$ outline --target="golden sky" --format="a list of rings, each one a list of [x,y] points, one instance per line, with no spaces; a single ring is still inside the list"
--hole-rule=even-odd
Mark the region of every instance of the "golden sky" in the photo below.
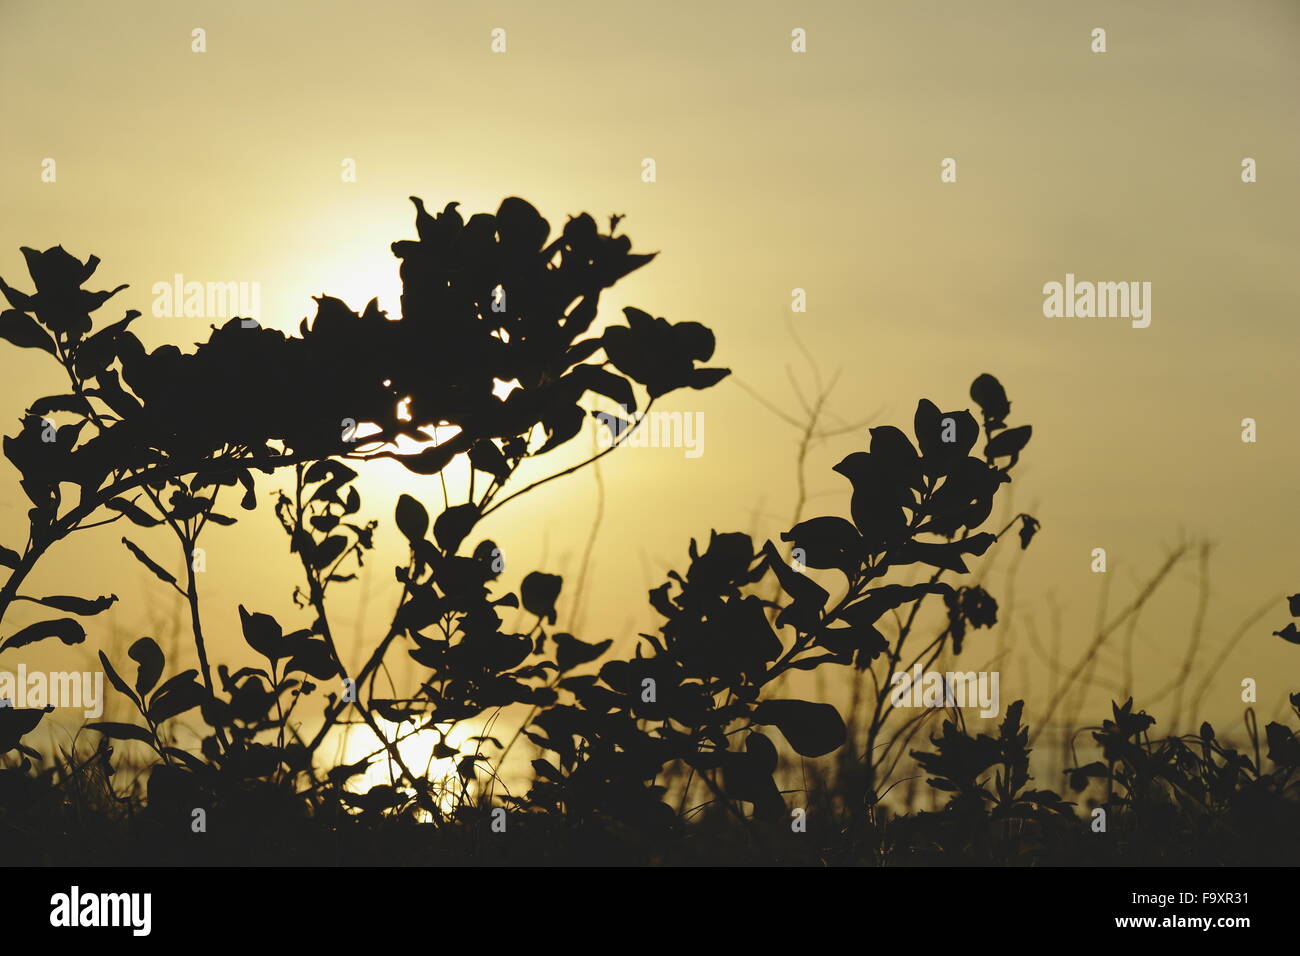
[[[1300,436],[1296,421],[1300,136],[1300,6],[1292,0],[1093,2],[652,3],[39,2],[0,0],[0,276],[27,289],[20,245],[99,255],[102,285],[132,284],[107,310],[141,309],[135,329],[148,345],[202,341],[210,320],[152,317],[150,287],[173,279],[260,282],[263,324],[294,329],[320,293],[399,310],[394,239],[415,237],[410,194],[473,214],[522,195],[559,227],[570,213],[621,214],[636,249],[662,255],[604,297],[602,318],[617,322],[621,305],[712,326],[732,378],[708,392],[678,391],[657,407],[705,414],[705,449],[624,448],[601,468],[605,497],[579,636],[626,646],[657,622],[644,597],[710,528],[775,536],[788,527],[796,498],[796,432],[753,399],[741,383],[801,417],[788,375],[812,387],[796,334],[827,381],[838,372],[829,421],[909,424],[918,398],[961,409],[974,376],[991,371],[1007,386],[1015,423],[1035,426],[1014,485],[1014,505],[1038,515],[1044,528],[1018,568],[1002,695],[1045,698],[1046,670],[1030,639],[1049,647],[1055,620],[1066,662],[1088,645],[1105,585],[1114,611],[1180,539],[1215,541],[1204,643],[1216,652],[1241,620],[1272,598],[1276,604],[1231,655],[1207,702],[1207,715],[1240,722],[1239,679],[1258,678],[1266,718],[1294,686],[1295,650],[1269,634],[1287,621],[1282,596],[1300,588],[1295,495]],[[162,632],[171,599],[122,549],[117,525],[62,542],[25,591],[120,594],[118,609],[91,621],[89,642],[32,655],[52,667],[88,667],[95,649]],[[266,482],[259,511],[208,533],[204,609],[212,640],[239,655],[236,603],[291,617],[291,568],[266,495],[289,480]],[[588,471],[515,502],[482,529],[505,548],[510,585],[534,567],[575,576],[595,514],[595,476]],[[1198,600],[1194,563],[1178,570],[1134,633],[1139,692],[1163,688],[1180,666]],[[1138,330],[1121,318],[1045,318],[1042,287],[1069,274],[1082,280],[1151,282],[1152,325]],[[384,522],[370,576],[348,596],[344,620],[377,620],[393,596],[399,537],[390,518],[403,472],[393,465],[367,481],[366,512]],[[0,416],[10,434],[27,403],[58,386],[57,371],[34,350],[0,350]],[[866,443],[866,428],[819,444],[808,457],[809,514],[845,512],[848,486],[829,466]],[[0,496],[0,543],[20,548],[25,503],[13,483]],[[165,531],[127,531],[176,566],[180,562]],[[972,638],[967,668],[987,662],[993,638]],[[1007,598],[1008,540],[989,589]],[[424,478],[413,489],[433,507],[439,484]],[[1095,547],[1108,550],[1107,575],[1089,570]],[[807,312],[790,313],[791,289],[806,289]],[[944,158],[957,160],[957,182],[939,181]],[[1245,417],[1257,420],[1258,442],[1240,441]],[[1257,161],[1258,182],[1241,182],[1244,157]],[[491,52],[492,29],[505,29],[506,52]],[[791,51],[793,29],[806,30],[807,52]],[[1106,30],[1107,52],[1092,52],[1094,27]],[[656,182],[642,182],[643,159],[656,160]],[[206,52],[191,51],[194,29],[205,30]],[[57,181],[41,181],[47,158],[56,160]]]

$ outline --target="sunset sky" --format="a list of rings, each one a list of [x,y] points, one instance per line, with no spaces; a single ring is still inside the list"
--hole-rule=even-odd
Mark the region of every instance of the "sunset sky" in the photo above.
[[[797,434],[746,390],[803,419],[789,376],[815,392],[804,346],[832,390],[826,423],[910,424],[917,399],[929,397],[945,410],[972,407],[967,387],[982,371],[997,375],[1012,398],[1012,422],[1035,428],[1012,489],[1014,508],[1037,515],[1043,530],[1017,565],[1001,694],[1046,704],[1053,628],[1066,666],[1091,642],[1104,590],[1113,614],[1182,539],[1214,541],[1203,647],[1212,658],[1243,620],[1271,601],[1212,684],[1203,715],[1241,728],[1240,679],[1254,676],[1266,720],[1296,686],[1295,650],[1269,634],[1287,622],[1283,596],[1300,589],[1296,511],[1300,253],[1300,6],[1290,0],[1119,2],[486,3],[0,2],[0,277],[30,289],[20,245],[102,257],[92,288],[131,283],[100,315],[142,310],[134,329],[148,346],[201,342],[212,320],[153,317],[151,287],[172,280],[260,282],[262,324],[294,330],[322,293],[399,312],[394,240],[414,237],[412,194],[436,209],[456,200],[467,217],[521,195],[559,228],[569,214],[620,215],[636,250],[661,255],[602,298],[602,321],[620,322],[622,305],[713,328],[731,378],[707,392],[676,391],[656,407],[704,414],[704,452],[628,447],[601,463],[604,504],[578,624],[572,588],[562,598],[560,628],[627,649],[658,622],[645,597],[712,527],[776,538],[795,512]],[[175,601],[118,543],[125,532],[174,569],[181,561],[168,532],[111,526],[60,543],[24,593],[119,594],[119,606],[87,623],[90,639],[80,647],[44,646],[20,659],[59,669],[90,668],[96,651],[164,632]],[[259,509],[205,535],[204,614],[219,660],[242,660],[236,604],[294,618],[291,561],[269,505],[290,477],[263,481]],[[516,501],[480,529],[504,547],[510,587],[533,568],[575,577],[596,515],[597,476],[588,470]],[[383,522],[368,577],[341,597],[344,636],[382,625],[398,590],[391,571],[405,550],[391,517],[400,490],[440,506],[441,486],[389,464],[367,473],[365,513]],[[1197,610],[1196,565],[1188,560],[1149,605],[1134,635],[1138,705],[1177,675]],[[1119,318],[1045,318],[1043,286],[1076,279],[1151,283],[1152,324],[1142,330]],[[0,416],[9,435],[30,401],[59,387],[59,370],[41,353],[0,344]],[[804,516],[847,513],[848,483],[829,468],[867,443],[866,425],[812,448]],[[27,506],[10,469],[0,500],[0,543],[21,550]],[[1009,607],[1014,540],[1007,536],[986,586]],[[968,641],[964,667],[988,666],[997,639],[982,632]],[[27,604],[3,624],[4,636],[38,616]],[[1108,573],[1090,571],[1093,548],[1107,549]],[[941,161],[956,159],[957,182],[940,182]],[[1243,418],[1257,421],[1258,442],[1241,441]],[[794,288],[806,290],[807,312],[790,312]],[[1246,157],[1256,160],[1258,182],[1241,181]],[[806,53],[792,51],[792,30],[806,30]],[[1106,53],[1092,52],[1094,28],[1106,30]],[[505,30],[506,52],[492,52],[492,29]],[[206,52],[192,52],[194,29],[205,30]],[[643,159],[655,160],[656,181],[642,181]],[[43,161],[53,158],[58,179],[42,182]]]

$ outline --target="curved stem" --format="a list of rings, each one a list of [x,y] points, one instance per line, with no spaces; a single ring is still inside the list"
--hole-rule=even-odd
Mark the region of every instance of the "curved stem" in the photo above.
[[[654,405],[655,400],[651,398],[641,416],[614,441],[611,445],[582,462],[538,480],[509,495],[497,502],[482,513],[480,518],[484,518],[515,498],[558,478],[571,474],[599,460],[624,444],[636,430]]]

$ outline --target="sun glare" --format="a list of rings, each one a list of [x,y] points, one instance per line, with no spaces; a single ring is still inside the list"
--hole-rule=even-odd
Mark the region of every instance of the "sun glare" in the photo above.
[[[461,758],[475,752],[478,742],[467,739],[479,733],[477,725],[467,722],[459,723],[444,732],[442,728],[431,728],[412,734],[413,725],[409,723],[398,724],[376,716],[376,722],[388,741],[396,741],[396,748],[406,766],[415,774],[429,779],[435,787],[439,808],[451,810],[457,802],[462,786],[456,767]],[[341,764],[354,764],[366,759],[371,761],[364,772],[353,777],[346,784],[346,791],[361,794],[380,784],[398,785],[402,774],[383,743],[366,724],[354,723],[338,732],[334,739],[340,740]],[[438,756],[439,743],[457,751],[457,756]]]

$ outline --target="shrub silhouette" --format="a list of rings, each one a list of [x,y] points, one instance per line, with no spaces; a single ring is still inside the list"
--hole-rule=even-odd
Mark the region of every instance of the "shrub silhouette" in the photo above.
[[[602,835],[616,834],[629,854],[659,859],[689,828],[686,801],[697,778],[711,794],[707,809],[730,859],[868,861],[1100,859],[1070,801],[1031,786],[1022,701],[1010,705],[996,737],[967,734],[956,714],[915,758],[934,788],[952,795],[943,811],[890,818],[882,800],[919,721],[890,709],[888,673],[928,665],[997,622],[996,598],[960,576],[1011,530],[1027,549],[1040,524],[1024,513],[996,531],[985,526],[1032,433],[1008,422],[1012,406],[1000,382],[984,373],[969,388],[980,417],[920,401],[908,434],[893,426],[870,428],[867,445],[834,466],[851,490],[849,513],[803,519],[774,542],[718,531],[648,597],[663,623],[627,656],[606,659],[613,640],[588,641],[557,629],[561,577],[535,570],[505,593],[497,544],[474,534],[481,520],[516,497],[618,449],[637,426],[590,407],[592,395],[633,413],[678,388],[707,389],[723,379],[710,329],[625,308],[626,323],[593,333],[601,292],[653,259],[583,213],[558,232],[520,198],[464,221],[453,202],[432,217],[415,198],[417,239],[392,245],[401,263],[401,316],[390,320],[372,300],[360,314],[327,295],[293,336],[233,317],[189,353],[167,344],[148,352],[130,329],[137,311],[104,325],[91,318],[118,291],[84,291],[100,260],[23,248],[35,292],[0,285],[12,308],[0,313],[0,338],[47,354],[67,374],[67,392],[36,399],[3,447],[30,505],[23,549],[0,548],[9,576],[0,592],[0,619],[20,599],[62,614],[6,636],[0,654],[55,637],[71,646],[87,639],[81,619],[104,612],[117,597],[22,596],[21,585],[48,550],[77,531],[115,521],[172,533],[185,567],[183,580],[131,537],[122,546],[186,602],[199,667],[173,672],[158,642],[142,636],[120,661],[98,653],[109,683],[139,711],[140,723],[98,721],[95,753],[49,761],[23,742],[47,711],[0,708],[0,754],[19,754],[0,774],[0,831],[19,842],[37,824],[58,827],[57,790],[100,805],[103,829],[119,810],[110,740],[140,741],[154,752],[146,793],[126,797],[139,859],[228,852],[319,861],[342,832],[389,834],[382,851],[429,861],[518,852],[529,860],[603,858]],[[1257,857],[1294,845],[1297,738],[1279,723],[1266,728],[1273,774],[1217,741],[1207,723],[1196,740],[1149,741],[1150,718],[1126,703],[1094,735],[1104,760],[1070,769],[1075,792],[1101,781],[1121,839],[1113,857],[1160,858],[1212,821],[1216,859],[1232,858],[1244,833]],[[257,508],[253,471],[293,476],[272,509],[303,572],[293,594],[306,619],[290,625],[254,608],[217,609],[266,665],[213,669],[193,561],[205,526],[235,522],[217,501],[230,488],[244,511]],[[328,598],[352,579],[372,548],[377,521],[363,519],[355,462],[394,457],[415,475],[437,475],[459,454],[471,464],[468,498],[436,513],[403,493],[393,519],[409,545],[399,601],[361,668],[350,672],[334,638]],[[839,754],[837,803],[812,840],[791,843],[780,822],[789,810],[779,784],[784,747],[804,759]],[[828,668],[849,674],[869,700],[862,751],[834,705],[783,692],[788,676]],[[578,435],[589,414],[612,427],[608,449],[507,492],[522,462],[547,458]],[[353,710],[384,745],[364,760],[332,767],[321,745]],[[518,734],[506,743],[482,730],[459,749],[448,742],[453,727],[514,705],[531,708]],[[177,842],[194,807],[206,807],[244,835],[216,850]],[[378,696],[375,680],[396,645],[424,670],[406,696]],[[399,740],[435,734],[434,758],[455,759],[455,778],[437,781],[404,760]],[[498,773],[521,734],[538,749],[527,793],[505,793]],[[475,837],[498,809],[509,808],[526,834],[508,851]],[[347,785],[377,758],[389,762],[394,781],[356,794]],[[942,602],[943,628],[918,649],[921,609]],[[174,721],[205,726],[198,754],[177,746]],[[502,609],[523,609],[534,622],[523,634],[505,627]],[[417,821],[439,835],[432,843],[408,839]],[[1262,824],[1291,835],[1270,848]],[[426,443],[418,452],[398,453],[399,438]]]
[[[869,450],[851,454],[834,468],[852,484],[851,517],[825,516],[802,521],[781,536],[801,557],[799,570],[787,563],[770,540],[757,549],[748,534],[712,534],[706,550],[691,542],[689,568],[649,593],[652,605],[666,620],[658,635],[640,635],[645,645],[633,660],[607,662],[596,676],[564,678],[557,686],[576,700],[541,713],[529,738],[557,758],[534,761],[540,779],[530,795],[531,805],[669,824],[673,816],[653,781],[669,761],[683,761],[723,799],[750,802],[761,816],[776,817],[785,809],[773,777],[777,767],[777,747],[759,728],[775,728],[798,755],[819,758],[846,742],[845,722],[831,704],[768,696],[767,689],[784,673],[837,665],[864,671],[882,654],[894,668],[902,661],[907,631],[891,644],[877,627],[883,616],[937,594],[945,599],[949,626],[927,650],[938,654],[949,640],[958,652],[967,628],[992,625],[997,604],[979,587],[954,587],[938,580],[944,572],[967,573],[966,557],[981,554],[1017,523],[1026,546],[1038,524],[1023,514],[998,534],[979,531],[1031,431],[1005,428],[1010,405],[999,382],[984,374],[971,389],[983,413],[984,457],[971,456],[982,427],[968,411],[943,413],[929,400],[919,403],[914,420],[915,444],[894,426],[871,428]],[[910,565],[933,569],[928,582],[908,585],[884,582],[889,573]],[[835,570],[846,582],[837,601],[805,569]],[[879,688],[867,753],[885,725],[888,684]],[[769,573],[780,587],[775,601],[758,598],[753,589]],[[879,764],[868,757],[868,790]]]

